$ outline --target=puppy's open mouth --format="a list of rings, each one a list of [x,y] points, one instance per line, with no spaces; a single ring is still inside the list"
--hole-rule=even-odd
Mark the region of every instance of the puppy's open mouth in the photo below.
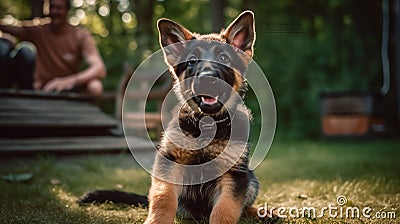
[[[202,111],[209,114],[213,114],[218,112],[221,108],[223,105],[224,104],[220,101],[223,99],[220,99],[221,97],[217,95],[218,96],[202,95],[197,95],[199,96],[195,96],[194,99],[197,104],[201,110]]]
[[[213,105],[217,103],[218,103],[218,96],[214,97],[210,96],[201,96],[201,100],[203,104],[209,105]]]
[[[231,86],[224,84],[224,80],[220,80],[220,82],[217,82],[219,78],[211,77],[203,77],[201,78],[196,78],[191,84],[191,92],[194,101],[197,105],[201,111],[207,114],[214,114],[219,112],[224,105],[228,98],[228,91],[231,91]]]

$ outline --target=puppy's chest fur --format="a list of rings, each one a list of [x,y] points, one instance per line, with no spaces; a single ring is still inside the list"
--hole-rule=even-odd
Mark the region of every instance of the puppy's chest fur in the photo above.
[[[229,138],[223,137],[214,139],[204,147],[198,149],[187,149],[179,146],[191,145],[194,148],[200,147],[199,139],[194,136],[195,134],[184,131],[180,132],[178,127],[179,125],[179,119],[177,118],[170,122],[168,129],[166,130],[167,134],[163,138],[159,150],[164,157],[176,163],[187,165],[197,165],[206,163],[221,155],[229,144]],[[182,186],[182,190],[179,195],[178,202],[178,208],[177,215],[184,218],[203,219],[209,217],[214,205],[221,193],[222,182],[220,177],[210,181],[200,184]],[[239,157],[238,161],[224,174],[230,176],[238,182],[247,178],[247,151],[247,147]],[[233,185],[235,195],[242,194],[248,183],[241,183],[243,184]],[[227,158],[227,160],[223,160],[227,164],[232,163],[231,159]],[[174,141],[169,140],[166,136],[173,136]],[[223,129],[231,127],[220,127],[220,131],[225,132]],[[182,174],[190,179],[190,174]],[[191,128],[195,129],[195,123]],[[235,143],[232,147],[238,146]],[[223,164],[218,164],[223,166]]]
[[[205,163],[217,157],[222,153],[228,142],[227,140],[213,140],[210,144],[203,148],[195,150],[186,149],[175,145],[174,143],[170,142],[167,143],[164,151],[167,155],[166,157],[170,160],[180,164],[189,165],[197,165]]]
[[[231,169],[235,170],[247,168],[248,145],[247,140],[247,135],[242,133],[238,137],[231,133],[231,126],[232,120],[228,115],[218,119],[222,122],[217,122],[214,127],[215,129],[215,136],[211,139],[207,137],[203,138],[202,139],[201,132],[206,132],[205,127],[200,127],[207,124],[204,124],[189,111],[181,110],[178,117],[173,119],[169,124],[167,129],[160,144],[159,150],[163,156],[172,161],[180,164],[189,165],[196,165],[206,163],[218,157],[229,147],[230,149],[228,155],[224,155],[223,160],[226,164],[232,163],[232,158],[240,158],[235,163]],[[244,110],[237,110],[235,114],[231,117],[235,119],[236,125],[241,122],[250,117],[247,108],[243,105]],[[190,149],[185,148],[181,146],[189,146]],[[205,141],[209,144],[204,144]]]

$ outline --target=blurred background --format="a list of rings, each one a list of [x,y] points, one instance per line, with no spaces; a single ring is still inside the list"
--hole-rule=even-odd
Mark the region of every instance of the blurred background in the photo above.
[[[332,136],[350,135],[361,136],[370,135],[398,137],[399,122],[400,78],[400,47],[398,43],[400,36],[399,1],[323,0],[307,0],[295,1],[291,0],[271,1],[240,0],[71,0],[72,6],[69,22],[73,25],[81,25],[87,27],[92,33],[107,67],[108,75],[104,80],[105,90],[115,91],[122,74],[123,65],[126,61],[134,66],[139,65],[146,57],[159,49],[156,22],[159,18],[166,17],[176,21],[193,31],[201,33],[218,32],[232,21],[242,11],[248,9],[255,12],[257,36],[254,59],[267,76],[275,96],[278,117],[277,128],[277,137],[285,139],[318,138],[325,135]],[[9,0],[0,2],[0,17],[12,24],[17,19],[22,20],[43,17],[48,13],[48,0]],[[259,127],[260,119],[256,100],[251,91],[245,101],[255,112],[254,126]],[[341,132],[338,128],[349,122],[357,126]],[[360,118],[366,118],[366,133],[355,130],[364,122]],[[341,119],[342,114],[353,116]],[[350,108],[356,104],[358,108]]]

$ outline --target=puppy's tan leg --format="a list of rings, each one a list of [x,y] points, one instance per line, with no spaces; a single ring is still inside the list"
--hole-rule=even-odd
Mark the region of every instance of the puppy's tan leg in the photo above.
[[[241,216],[242,210],[243,197],[238,198],[234,196],[233,191],[233,181],[228,177],[222,177],[221,184],[221,194],[218,199],[211,213],[210,218],[210,224],[234,224],[238,222]]]
[[[178,186],[173,184],[162,181],[156,178],[152,178],[152,185],[149,192],[149,213],[147,218],[144,224],[173,224],[177,209],[178,205]]]
[[[246,217],[254,219],[258,219],[260,218],[257,213],[257,208],[253,207],[245,207],[243,211],[243,216]]]
[[[238,222],[241,216],[241,208],[242,210],[241,203],[237,199],[233,198],[231,194],[229,195],[225,194],[221,194],[220,198],[217,203],[214,207],[210,216],[210,224],[234,224]]]

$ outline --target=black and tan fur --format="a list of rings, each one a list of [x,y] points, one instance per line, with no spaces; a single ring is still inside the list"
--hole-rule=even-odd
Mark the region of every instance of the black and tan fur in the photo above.
[[[162,19],[158,21],[160,44],[163,50],[165,61],[176,82],[174,88],[176,94],[181,103],[173,113],[174,117],[169,124],[160,143],[154,164],[152,182],[148,197],[149,205],[149,213],[145,224],[158,223],[172,224],[176,216],[193,219],[208,219],[210,223],[227,224],[237,223],[241,216],[249,216],[257,219],[257,210],[252,205],[258,193],[259,184],[254,174],[248,167],[248,150],[247,145],[248,129],[246,121],[250,120],[250,112],[240,99],[244,97],[246,89],[245,73],[253,55],[253,48],[255,39],[254,22],[253,12],[245,11],[223,31],[218,34],[199,35],[170,20]],[[235,155],[239,158],[229,170],[216,179],[204,183],[191,185],[172,184],[158,177],[173,177],[179,180],[194,177],[178,167],[165,162],[165,158],[178,164],[191,165],[196,165],[208,162],[219,156],[224,150],[228,150],[231,155],[220,160],[217,167],[210,167],[208,172],[224,168]],[[185,147],[196,147],[202,134],[202,124],[201,119],[206,116],[211,116],[216,122],[216,131],[215,136],[209,144],[197,150],[191,150]],[[228,83],[231,88],[217,87],[212,86],[216,78]],[[233,123],[242,127],[240,133],[231,130]],[[211,97],[211,101],[218,99],[216,103],[208,104],[207,97]],[[234,97],[235,92],[239,93],[239,99]],[[229,141],[234,143],[227,148]]]
[[[196,93],[193,87],[194,83],[202,81],[197,78],[204,73],[212,75],[212,71],[217,71],[217,77],[228,83],[237,92],[243,95],[246,88],[244,74],[253,54],[253,46],[255,38],[253,13],[247,11],[243,13],[224,31],[219,34],[200,35],[192,33],[180,25],[172,21],[164,19],[158,21],[158,27],[160,34],[160,43],[163,49],[167,64],[176,81],[175,90],[178,97],[184,104],[176,110],[177,117],[173,118],[165,132],[167,137],[162,139],[154,167],[152,172],[163,175],[185,175],[171,167],[165,167],[158,157],[163,156],[180,164],[191,165],[202,164],[215,158],[225,149],[231,136],[231,119],[245,119],[249,117],[249,111],[240,101],[230,102],[230,96],[225,97],[220,108],[213,109],[201,107],[198,94],[207,94],[207,88],[200,89],[201,93]],[[206,183],[189,186],[181,186],[169,183],[153,177],[149,195],[149,213],[146,223],[173,223],[176,214],[184,218],[209,219],[210,223],[236,223],[243,213],[254,213],[252,206],[258,192],[258,183],[252,171],[248,169],[247,151],[245,152],[234,166],[227,172],[220,177]],[[189,150],[178,146],[194,144],[194,142],[176,142],[186,137],[199,138],[201,126],[200,119],[204,116],[212,116],[217,122],[217,132],[214,139],[210,144],[200,150]],[[222,48],[218,43],[234,45],[230,48]],[[247,139],[241,139],[244,135],[239,135],[237,141],[247,141]],[[227,110],[234,110],[235,116],[229,115]],[[189,82],[184,82],[188,77],[192,77]],[[174,142],[170,142],[170,138],[174,138]],[[226,96],[232,93],[224,92]],[[176,45],[169,48],[172,43]],[[198,40],[191,42],[186,40]]]

